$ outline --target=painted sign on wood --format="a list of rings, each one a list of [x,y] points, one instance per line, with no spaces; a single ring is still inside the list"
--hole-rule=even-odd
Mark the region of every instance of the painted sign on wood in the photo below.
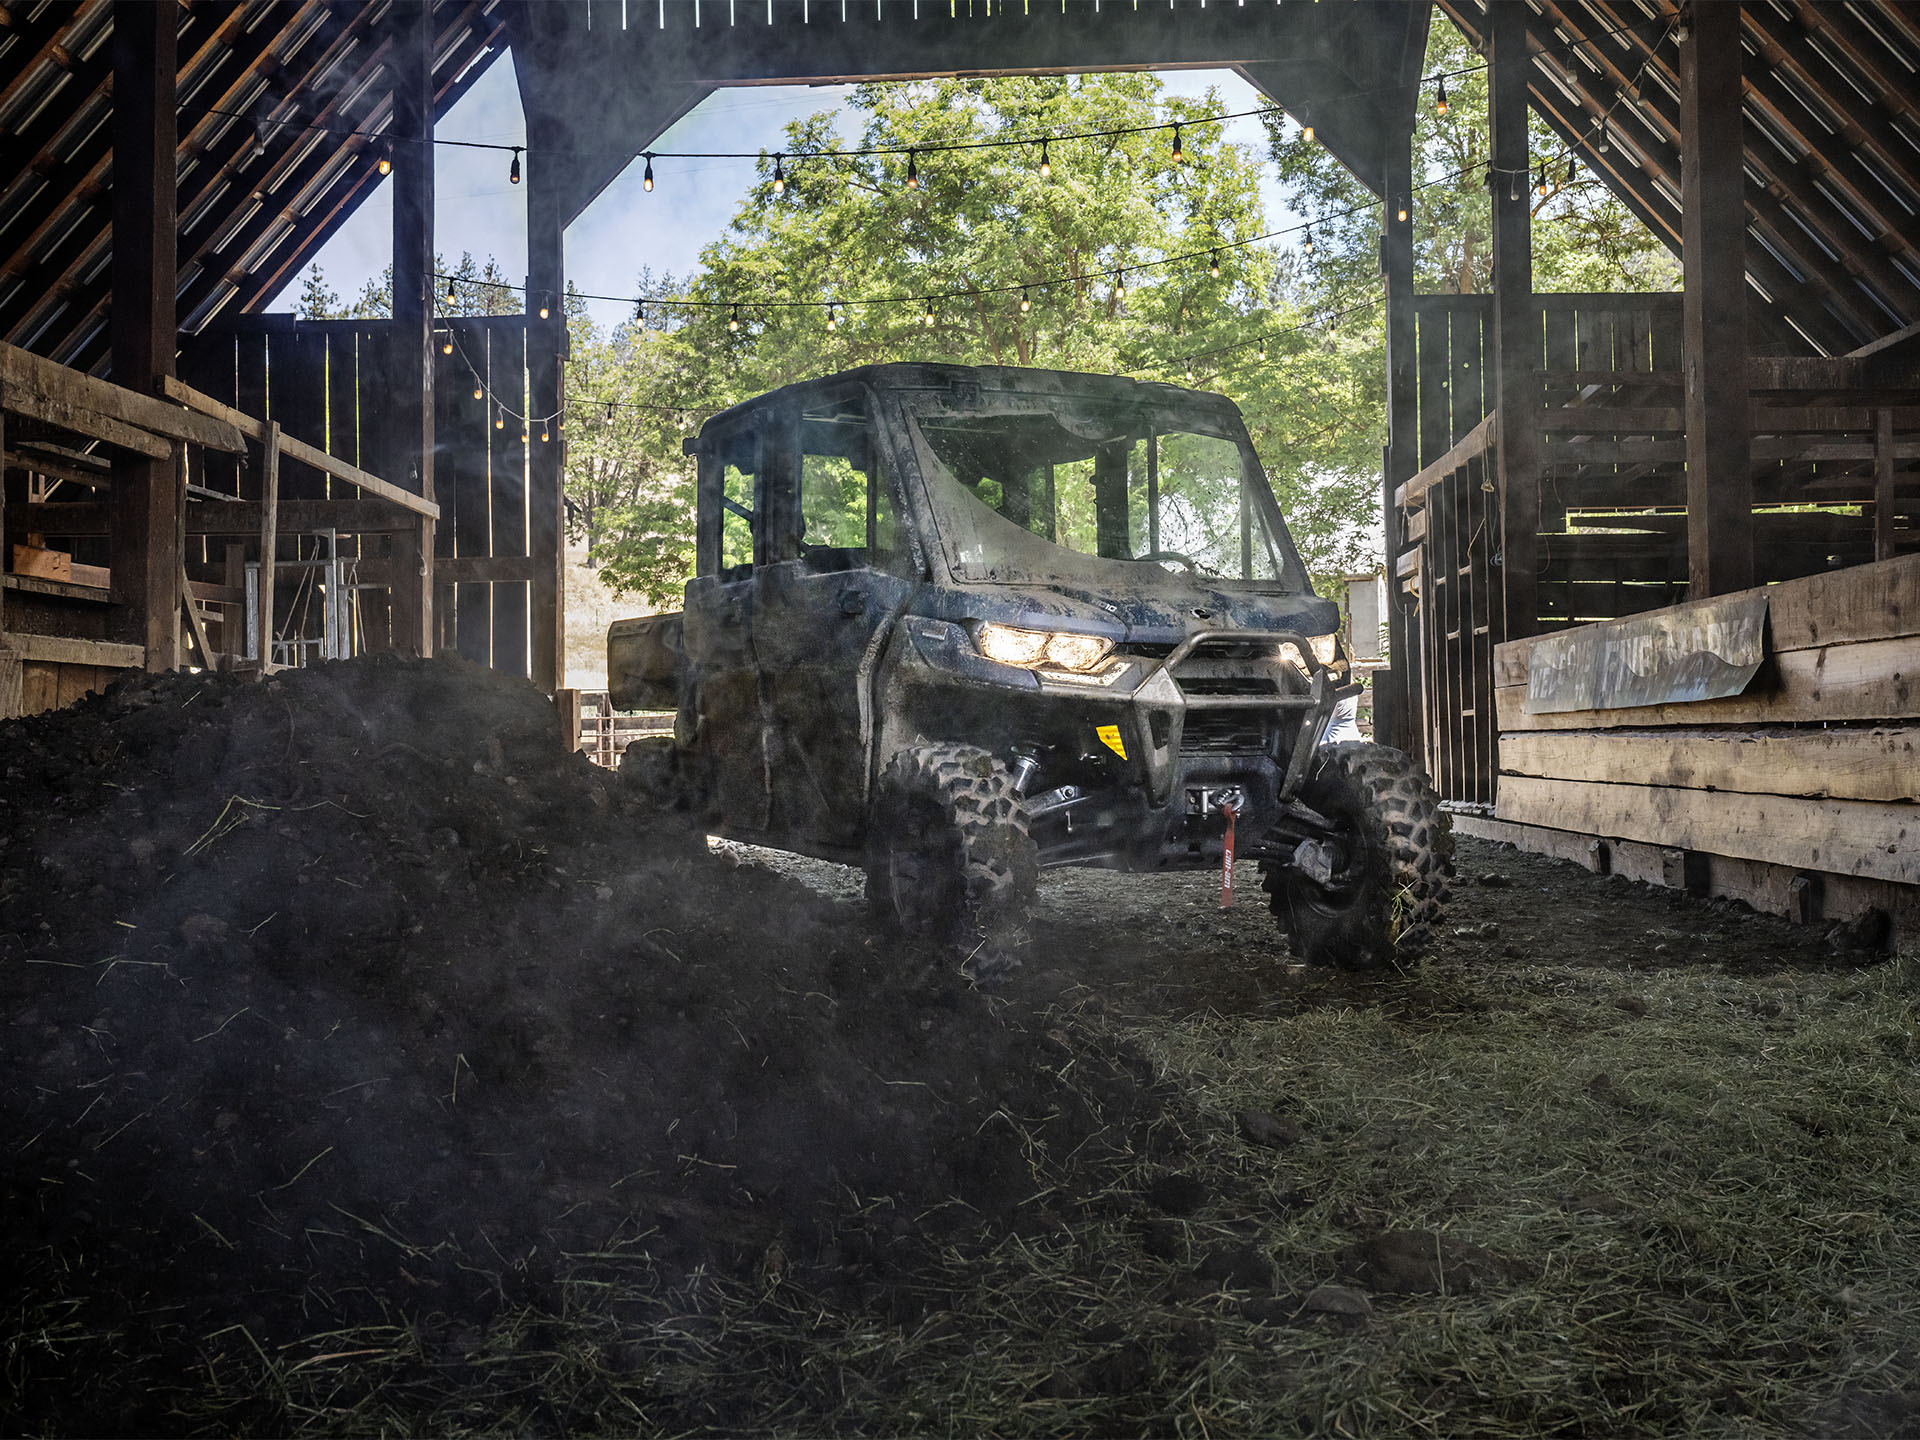
[[[1768,601],[1765,593],[1751,591],[1654,614],[1582,626],[1537,640],[1529,654],[1525,711],[1530,714],[1615,709],[1723,698],[1743,693],[1764,659]]]

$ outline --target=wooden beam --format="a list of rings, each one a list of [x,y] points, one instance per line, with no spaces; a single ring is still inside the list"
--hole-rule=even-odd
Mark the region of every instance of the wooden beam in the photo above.
[[[183,606],[202,669],[212,669],[214,662],[214,654],[198,609],[192,586],[187,576],[183,556],[181,568],[181,586]]]
[[[1388,442],[1383,453],[1383,524],[1388,568],[1426,534],[1426,514],[1408,515],[1398,496],[1418,467],[1418,371],[1412,207],[1413,170],[1411,129],[1404,135],[1394,133],[1384,148],[1385,221],[1382,234],[1381,267],[1386,294]],[[1378,740],[1410,753],[1417,730],[1413,717],[1424,707],[1418,673],[1420,615],[1416,609],[1391,602],[1387,608],[1387,669],[1375,678],[1375,733]]]
[[[1913,718],[1920,693],[1920,640],[1912,636],[1778,653],[1774,658],[1771,686],[1763,680],[1744,694],[1723,699],[1623,709],[1527,714],[1525,683],[1495,689],[1499,728],[1503,731],[1581,730],[1720,725],[1761,725],[1899,720]]]
[[[1502,604],[1494,621],[1496,641],[1533,635],[1538,627],[1537,560],[1540,522],[1539,341],[1532,295],[1531,185],[1529,172],[1528,89],[1532,66],[1528,53],[1527,6],[1511,0],[1489,5],[1487,22],[1491,145],[1495,440],[1501,523],[1498,539]]]
[[[1458,441],[1439,459],[1422,469],[1397,489],[1394,498],[1397,505],[1404,508],[1414,508],[1424,505],[1427,491],[1473,458],[1486,452],[1493,440],[1498,422],[1498,411],[1490,414]]]
[[[1715,3],[1693,6],[1686,35],[1679,46],[1683,246],[1684,359],[1691,599],[1702,599],[1748,588],[1753,584],[1751,443],[1745,370],[1747,349],[1745,256],[1747,219],[1741,101],[1740,4]]]
[[[114,61],[112,125],[112,369],[117,384],[147,400],[160,376],[172,374],[178,339],[176,323],[177,146],[177,7],[134,0],[114,0],[112,39]],[[124,460],[115,467],[110,503],[114,517],[110,538],[113,595],[119,610],[109,616],[114,639],[142,646],[146,667],[162,671],[176,666],[179,635],[179,530],[183,498],[174,466],[157,458]]]
[[[1894,497],[1895,446],[1893,436],[1893,412],[1889,409],[1881,409],[1876,416],[1874,461],[1875,465],[1874,535],[1875,560],[1882,561],[1893,559],[1895,554]]]
[[[181,440],[230,453],[240,453],[245,449],[242,437],[232,424],[205,414],[186,412],[157,398],[82,373],[7,344],[0,344],[0,379],[8,382],[13,394],[35,393],[173,440]]]
[[[48,636],[12,631],[7,637],[7,648],[20,659],[39,662],[84,665],[112,668],[141,668],[146,662],[146,654],[141,646],[77,638]]]
[[[394,0],[388,13],[393,43],[388,67],[395,143],[405,160],[394,177],[392,218],[394,343],[391,353],[391,406],[387,464],[426,500],[435,498],[432,334],[435,170],[432,86],[433,0]],[[434,652],[434,523],[422,518],[413,574],[396,576],[391,591],[391,637],[395,650],[429,656]]]
[[[1694,728],[1627,732],[1515,732],[1502,737],[1499,760],[1503,774],[1719,791],[1894,802],[1920,800],[1920,727],[1862,729],[1707,730]]]
[[[278,424],[269,422],[263,444],[262,493],[260,508],[260,549],[256,606],[259,651],[256,658],[262,675],[272,672],[275,619],[279,464],[281,435]]]
[[[278,527],[282,533],[313,534],[330,530],[343,534],[367,534],[417,531],[417,517],[384,501],[352,500],[281,500]],[[100,535],[109,533],[110,510],[106,502],[76,502],[14,503],[6,506],[6,524],[12,529],[56,536]],[[184,533],[188,535],[259,536],[263,509],[258,501],[211,501],[191,498],[185,506]]]
[[[566,148],[563,135],[551,125],[530,129],[529,137],[542,136],[553,159],[535,166],[528,177],[528,327],[529,413],[537,418],[529,429],[528,550],[538,562],[530,587],[530,661],[532,682],[547,694],[557,694],[564,679],[565,616],[563,488],[565,432],[550,429],[564,403],[564,358],[566,354],[563,186]],[[550,312],[544,321],[538,316],[542,307]]]
[[[121,421],[75,405],[69,401],[35,391],[8,389],[5,402],[9,411],[24,418],[32,419],[111,445],[134,456],[153,461],[171,461],[173,442]]]
[[[433,501],[406,490],[296,438],[282,434],[279,449],[284,459],[296,460],[362,490],[366,494],[402,507],[416,515],[437,519],[441,508]],[[160,393],[203,414],[218,417],[248,439],[265,440],[267,424],[207,396],[171,376],[163,380]]]
[[[1500,819],[1715,854],[1910,884],[1920,884],[1920,806],[1728,793],[1627,784],[1607,784],[1510,776],[1502,780],[1496,812]]]

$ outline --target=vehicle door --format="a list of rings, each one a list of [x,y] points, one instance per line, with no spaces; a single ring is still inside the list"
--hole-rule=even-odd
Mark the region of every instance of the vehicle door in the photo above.
[[[796,847],[830,855],[857,847],[863,839],[872,721],[869,684],[885,635],[910,595],[911,581],[900,533],[896,496],[874,433],[872,398],[864,386],[848,386],[796,400],[778,425],[780,453],[765,455],[769,533],[766,562],[756,574],[751,632],[769,719],[768,737],[774,824]]]
[[[724,426],[708,425],[697,446],[696,575],[686,586],[683,642],[691,684],[680,720],[682,743],[714,818],[728,831],[764,832],[771,823],[766,724],[752,648],[755,577],[764,562],[767,526],[762,522],[766,443],[761,429],[749,415]]]

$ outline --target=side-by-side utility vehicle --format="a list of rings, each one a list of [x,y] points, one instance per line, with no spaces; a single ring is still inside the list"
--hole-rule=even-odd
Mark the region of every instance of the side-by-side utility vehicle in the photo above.
[[[1315,597],[1236,406],[1221,396],[1117,377],[1014,368],[890,363],[792,385],[715,415],[686,447],[697,460],[697,557],[683,612],[615,623],[609,634],[609,683],[615,707],[677,711],[674,733],[629,746],[622,777],[712,833],[864,867],[875,908],[907,931],[1005,954],[1021,932],[1041,867],[1078,864],[1146,871],[1221,868],[1226,847],[1259,864],[1273,915],[1304,959],[1356,969],[1390,963],[1425,941],[1447,897],[1453,839],[1423,773],[1401,752],[1367,743],[1322,744],[1335,706],[1355,692],[1333,602]]]

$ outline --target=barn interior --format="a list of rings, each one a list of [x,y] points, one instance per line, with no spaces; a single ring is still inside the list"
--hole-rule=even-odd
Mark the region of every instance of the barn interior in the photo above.
[[[556,693],[562,686],[565,227],[668,126],[720,86],[1229,64],[1319,137],[1383,204],[1390,436],[1382,464],[1391,664],[1375,687],[1380,738],[1419,754],[1465,828],[1815,920],[1882,908],[1911,934],[1917,847],[1908,841],[1920,426],[1920,117],[1914,96],[1920,25],[1903,4],[1446,3],[1490,64],[1493,286],[1487,295],[1416,295],[1409,211],[1412,116],[1438,98],[1420,70],[1430,6],[914,6],[787,0],[744,6],[482,0],[144,5],[41,0],[6,6],[0,43],[5,463],[0,715],[62,707],[124,668],[273,667],[362,652],[457,653]],[[487,64],[510,52],[529,125],[527,314],[445,318],[432,232],[435,125]],[[1774,617],[1743,689],[1676,710],[1621,704],[1543,712],[1524,689],[1536,638],[1658,611],[1672,626],[1762,586]],[[1528,110],[1681,257],[1680,294],[1537,294],[1530,280]],[[391,171],[395,316],[383,321],[298,321],[262,310]]]

